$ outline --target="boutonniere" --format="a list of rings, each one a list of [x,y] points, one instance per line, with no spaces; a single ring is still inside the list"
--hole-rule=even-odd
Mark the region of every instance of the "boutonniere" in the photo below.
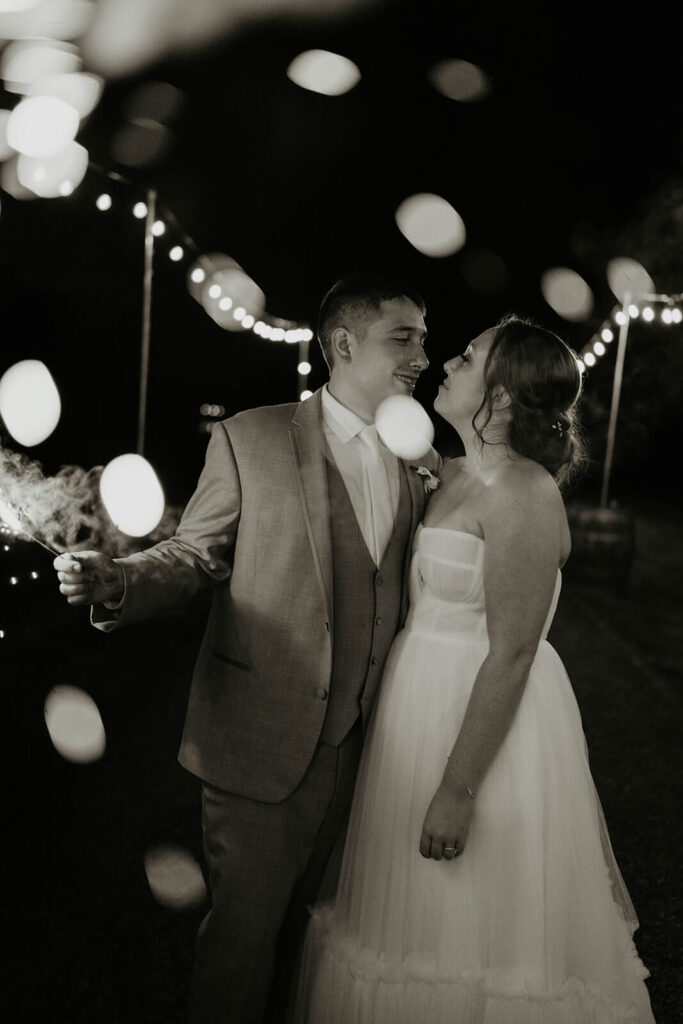
[[[440,479],[437,475],[433,473],[425,466],[410,466],[409,468],[417,473],[422,478],[425,495],[437,489],[440,483]]]

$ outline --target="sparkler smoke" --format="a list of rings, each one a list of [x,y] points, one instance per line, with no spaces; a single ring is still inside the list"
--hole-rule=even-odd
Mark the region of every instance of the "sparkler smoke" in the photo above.
[[[27,534],[58,551],[97,550],[111,557],[121,557],[139,550],[173,533],[180,517],[180,509],[169,507],[155,530],[147,538],[130,538],[113,525],[100,499],[99,482],[104,467],[98,466],[86,470],[78,466],[64,466],[53,476],[45,475],[41,463],[0,445],[0,499],[13,511]]]

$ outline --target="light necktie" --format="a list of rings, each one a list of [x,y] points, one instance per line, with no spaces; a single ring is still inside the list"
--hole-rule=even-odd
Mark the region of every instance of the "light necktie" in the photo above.
[[[372,538],[371,553],[376,564],[379,565],[394,528],[394,519],[389,482],[385,465],[379,450],[379,438],[374,425],[367,425],[360,432],[359,436],[363,444],[363,459],[366,477],[366,491],[369,516],[368,530],[365,534]]]

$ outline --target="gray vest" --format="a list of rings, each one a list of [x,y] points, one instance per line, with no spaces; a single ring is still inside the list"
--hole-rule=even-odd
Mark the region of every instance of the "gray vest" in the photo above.
[[[332,673],[327,698],[328,705],[320,740],[335,747],[343,740],[361,713],[365,725],[372,707],[384,664],[393,639],[400,625],[401,601],[406,548],[410,537],[412,508],[409,488],[403,463],[399,462],[400,474],[399,504],[394,530],[378,569],[367,548],[341,474],[327,453],[327,469],[333,563],[334,613]]]

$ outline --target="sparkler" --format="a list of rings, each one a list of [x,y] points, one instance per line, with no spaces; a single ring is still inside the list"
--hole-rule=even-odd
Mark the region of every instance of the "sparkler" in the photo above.
[[[59,553],[27,530],[21,521],[18,514],[0,497],[0,517],[4,523],[12,529],[15,533],[27,536],[31,540],[37,543],[54,556],[57,556]]]

